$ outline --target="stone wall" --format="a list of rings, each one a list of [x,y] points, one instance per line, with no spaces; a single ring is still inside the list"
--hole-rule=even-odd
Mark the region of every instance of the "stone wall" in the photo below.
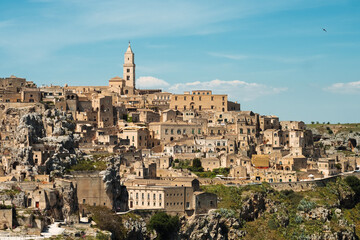
[[[317,187],[321,187],[326,186],[327,183],[332,181],[336,181],[336,179],[340,177],[344,178],[348,176],[355,176],[359,178],[360,178],[360,172],[355,172],[353,173],[347,174],[334,176],[327,178],[316,180],[308,181],[288,182],[270,183],[270,186],[276,190],[280,191],[283,190],[304,191],[308,191],[312,190]]]

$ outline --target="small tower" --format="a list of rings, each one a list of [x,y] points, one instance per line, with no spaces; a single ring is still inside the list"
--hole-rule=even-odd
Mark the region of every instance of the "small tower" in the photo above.
[[[123,77],[125,81],[125,86],[130,90],[131,88],[133,92],[135,88],[135,69],[134,58],[134,54],[132,50],[130,44],[130,40],[129,43],[127,50],[124,55],[123,75]]]

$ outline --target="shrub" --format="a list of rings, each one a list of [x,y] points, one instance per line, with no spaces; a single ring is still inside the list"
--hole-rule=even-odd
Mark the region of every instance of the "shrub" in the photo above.
[[[280,193],[286,196],[288,196],[294,193],[294,191],[292,190],[281,190]]]
[[[150,230],[154,230],[156,231],[158,235],[156,239],[160,240],[171,239],[171,236],[175,233],[179,231],[180,226],[180,222],[178,216],[174,216],[172,217],[164,212],[158,212],[152,216],[148,225],[148,226]]]
[[[192,163],[192,167],[188,168],[191,170],[189,171],[198,172],[203,172],[204,170],[202,166],[201,165],[201,160],[198,158],[194,158],[196,159],[193,159]]]
[[[357,177],[353,176],[347,176],[345,179],[345,181],[351,188],[355,193],[356,195],[357,200],[360,196],[360,181]]]
[[[296,215],[295,218],[295,222],[298,224],[302,223],[303,219],[301,215]]]
[[[341,164],[340,163],[336,163],[338,164],[335,164],[335,167],[339,170],[343,169],[342,168]]]
[[[235,218],[236,216],[236,212],[232,209],[221,208],[216,211],[223,217],[228,218]]]
[[[86,209],[90,211],[92,215],[92,220],[96,223],[98,228],[102,230],[110,231],[113,235],[115,240],[116,239],[125,239],[126,234],[126,230],[122,223],[122,217],[119,215],[114,214],[111,210],[105,207],[101,206],[86,206]]]
[[[316,207],[316,203],[306,199],[302,199],[299,204],[297,209],[300,211],[303,211],[308,212],[315,208]]]
[[[229,172],[230,172],[230,168],[216,168],[218,169],[213,169],[213,173],[215,173],[215,175],[221,175],[228,176]]]

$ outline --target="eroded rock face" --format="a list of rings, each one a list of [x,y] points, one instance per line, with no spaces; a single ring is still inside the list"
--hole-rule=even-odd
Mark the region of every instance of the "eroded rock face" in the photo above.
[[[23,109],[8,109],[6,112],[11,115],[9,119],[12,119],[11,116],[18,116],[19,122],[14,137],[16,145],[11,148],[12,158],[7,171],[15,170],[17,165],[25,166],[23,170],[26,176],[46,173],[52,176],[61,176],[64,174],[64,170],[72,165],[77,163],[76,159],[81,155],[76,149],[80,136],[72,134],[76,126],[72,115],[55,109],[37,112],[31,108],[25,108]],[[43,158],[44,167],[39,168],[35,163],[34,158],[32,153],[34,144],[40,148],[46,149],[48,154],[44,160]]]
[[[27,113],[21,116],[19,124],[17,128],[17,132],[16,137],[17,142],[21,144],[25,144],[30,145],[37,142],[39,138],[41,138],[45,136],[45,131],[43,122],[41,114],[33,112],[29,113]]]
[[[239,219],[230,217],[231,218],[227,218],[222,216],[217,212],[215,211],[205,216],[198,216],[187,219],[184,217],[181,218],[181,227],[179,232],[178,239],[187,239],[196,240],[201,239],[205,240],[226,239],[232,240],[239,239],[247,234],[243,231],[238,229],[241,225]]]
[[[256,193],[252,193],[248,196],[247,200],[244,201],[240,210],[240,217],[246,221],[252,221],[260,217],[262,213],[266,211],[272,213],[278,211],[277,206],[276,208],[276,203],[266,197],[267,195],[266,193],[260,192],[254,192]]]
[[[103,181],[105,182],[106,188],[106,192],[109,197],[109,198],[113,200],[113,210],[120,211],[124,211],[128,210],[127,202],[128,196],[128,194],[126,188],[120,184],[120,170],[121,160],[122,162],[121,156],[112,156],[105,159],[105,160],[108,164],[107,163],[107,168],[104,172],[100,173],[103,174]]]
[[[137,219],[135,219],[129,218],[129,219],[124,221],[123,224],[126,230],[127,230],[126,239],[131,240],[149,240],[151,239],[148,233],[148,232],[145,220],[141,218]]]

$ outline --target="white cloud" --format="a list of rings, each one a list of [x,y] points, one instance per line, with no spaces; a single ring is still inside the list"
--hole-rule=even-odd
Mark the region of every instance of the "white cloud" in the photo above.
[[[209,52],[208,55],[216,57],[224,58],[232,60],[246,60],[250,59],[261,60],[271,61],[283,63],[301,63],[315,60],[320,59],[325,57],[324,55],[320,55],[302,56],[295,57],[277,56],[256,55],[249,55],[235,54],[221,53]]]
[[[331,85],[331,86],[324,88],[324,90],[336,93],[347,94],[360,94],[360,81],[355,81],[357,82],[340,83],[336,83]]]
[[[136,83],[139,88],[164,88],[170,86],[168,85],[170,84],[165,81],[164,80],[149,76],[145,76],[137,79]]]
[[[229,98],[234,101],[250,101],[266,96],[278,94],[287,91],[287,87],[275,87],[264,85],[265,84],[254,83],[237,80],[226,81],[217,79],[209,81],[202,82],[198,81],[186,83],[181,83],[169,84],[167,81],[150,76],[145,76],[137,79],[136,83],[138,88],[143,89],[141,88],[148,89],[160,88],[166,91],[174,93],[182,93],[186,91],[197,90],[212,90],[214,94],[228,94]]]
[[[273,87],[262,84],[256,83],[251,83],[243,81],[237,80],[227,81],[215,79],[217,80],[202,82],[198,81],[190,83],[182,83],[174,84],[167,89],[172,92],[178,93],[182,93],[183,91],[196,90],[212,90],[216,94],[228,94],[230,99],[240,101],[249,101],[254,100],[258,98],[270,95],[278,94],[288,90],[284,87],[279,88],[277,87]]]

